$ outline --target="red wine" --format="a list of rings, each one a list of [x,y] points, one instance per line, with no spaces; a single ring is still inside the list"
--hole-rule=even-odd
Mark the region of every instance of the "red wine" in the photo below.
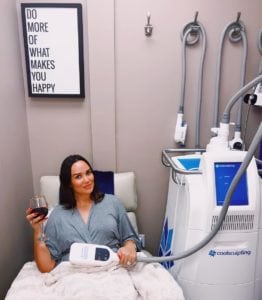
[[[36,207],[38,208],[33,208],[32,211],[32,213],[37,213],[37,216],[35,216],[35,218],[39,216],[42,215],[43,215],[43,218],[44,216],[45,218],[48,213],[48,208],[46,207]]]

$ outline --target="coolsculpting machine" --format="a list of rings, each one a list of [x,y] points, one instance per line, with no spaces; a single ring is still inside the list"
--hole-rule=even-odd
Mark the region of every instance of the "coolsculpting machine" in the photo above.
[[[230,112],[234,104],[253,87],[262,82],[261,74],[238,91],[229,101],[224,111],[216,136],[212,137],[206,149],[167,149],[163,151],[162,161],[165,166],[171,167],[166,211],[159,253],[162,258],[161,262],[173,275],[181,285],[186,299],[191,300],[262,300],[262,211],[261,207],[262,195],[262,182],[259,176],[254,154],[262,140],[262,121],[249,147],[248,151],[230,150],[228,138],[229,134]],[[175,154],[175,152],[188,153],[184,156]],[[170,157],[171,152],[174,156]]]
[[[259,221],[260,209],[260,184],[256,164],[253,158],[246,171],[242,176],[232,196],[227,214],[219,231],[212,241],[199,251],[185,259],[176,261],[170,267],[170,271],[181,285],[187,300],[259,300],[262,294],[259,290],[259,284],[256,285],[256,278],[262,283],[261,279],[262,267],[257,264],[261,259],[259,240],[261,233]],[[183,252],[202,240],[212,229],[216,223],[227,191],[245,155],[243,151],[229,151],[207,152],[199,156],[180,156],[172,157],[173,162],[179,167],[187,169],[198,161],[201,174],[176,175],[175,182],[172,173],[170,177],[165,224],[169,241],[171,255]]]

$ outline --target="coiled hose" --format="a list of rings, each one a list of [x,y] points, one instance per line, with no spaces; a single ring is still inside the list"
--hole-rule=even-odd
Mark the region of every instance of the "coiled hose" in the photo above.
[[[195,148],[199,148],[200,140],[200,118],[202,98],[202,90],[203,76],[204,62],[206,51],[206,34],[205,30],[203,26],[200,22],[196,21],[187,24],[183,29],[181,34],[182,44],[182,70],[180,94],[180,102],[179,109],[178,113],[184,114],[185,93],[186,81],[186,45],[191,46],[197,44],[202,35],[202,49],[199,70],[198,90],[197,101],[196,121],[195,132]]]
[[[214,106],[213,123],[213,127],[216,128],[218,127],[218,113],[219,109],[218,106],[220,95],[220,86],[221,74],[222,62],[221,64],[222,58],[222,52],[225,39],[227,34],[229,39],[232,43],[236,43],[242,41],[243,41],[243,54],[242,58],[241,71],[240,88],[244,86],[245,80],[246,67],[247,55],[247,39],[244,25],[240,20],[232,22],[226,25],[226,26],[222,33],[219,46],[219,53],[217,63],[216,80],[215,87]],[[241,129],[242,101],[240,101],[238,110],[236,126],[236,131],[240,131]]]

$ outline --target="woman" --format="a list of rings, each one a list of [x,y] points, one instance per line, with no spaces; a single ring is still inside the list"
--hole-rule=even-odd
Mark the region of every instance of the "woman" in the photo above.
[[[97,189],[92,169],[88,161],[80,155],[70,155],[62,162],[60,173],[60,179],[59,206],[55,207],[50,215],[45,228],[45,233],[47,238],[45,242],[40,240],[41,232],[41,225],[44,221],[42,216],[38,216],[29,208],[27,211],[27,218],[34,230],[34,255],[37,266],[41,272],[50,272],[59,262],[68,260],[70,248],[71,244],[75,242],[99,244],[108,246],[118,253],[120,263],[124,266],[128,266],[133,265],[136,261],[136,251],[141,250],[141,244],[129,220],[125,210],[122,204],[115,196],[102,193]]]

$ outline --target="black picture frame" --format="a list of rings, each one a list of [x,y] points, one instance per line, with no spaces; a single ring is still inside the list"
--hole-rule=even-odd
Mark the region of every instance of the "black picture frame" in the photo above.
[[[29,97],[61,97],[66,98],[70,97],[77,98],[85,98],[84,66],[83,33],[82,4],[78,3],[21,3],[21,11],[23,31],[24,49],[26,66],[28,93]],[[63,21],[67,31],[63,32]]]

